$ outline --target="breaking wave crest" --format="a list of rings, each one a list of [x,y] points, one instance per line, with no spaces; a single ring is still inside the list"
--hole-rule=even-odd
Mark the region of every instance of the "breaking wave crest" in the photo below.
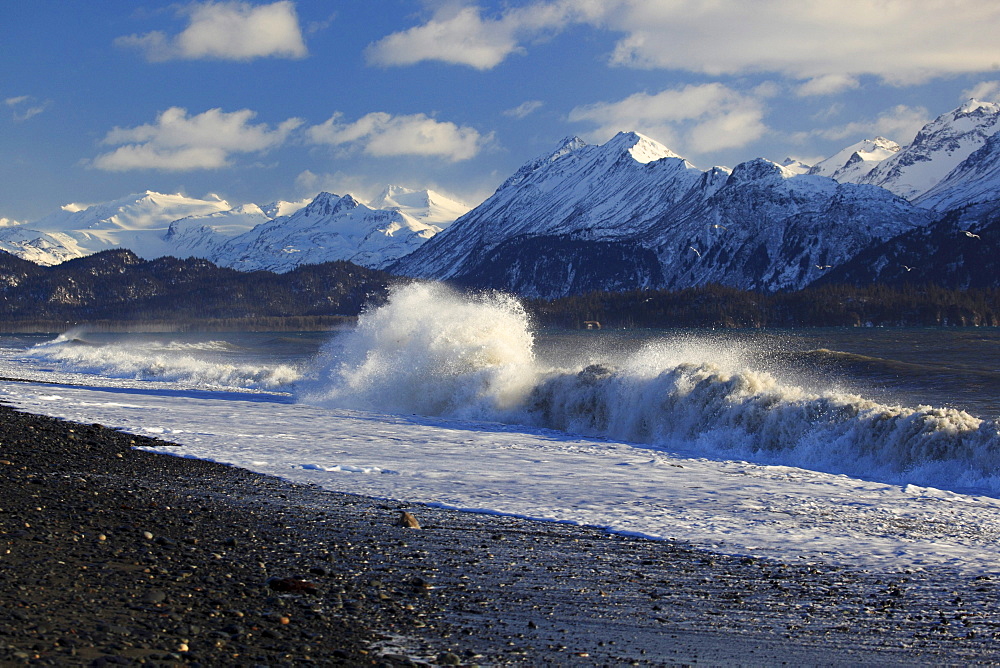
[[[468,299],[437,286],[418,284],[396,289],[385,306],[361,315],[357,329],[332,340],[308,382],[301,385],[300,401],[327,406],[497,421],[652,445],[701,456],[736,458],[930,486],[1000,490],[1000,433],[996,421],[985,421],[956,409],[884,405],[844,391],[808,389],[757,369],[740,350],[665,342],[608,362],[583,359],[573,367],[553,368],[536,358],[529,319],[516,299],[496,294]]]
[[[534,383],[533,339],[523,307],[511,296],[493,294],[465,299],[438,286],[416,284],[395,290],[386,306],[362,314],[355,330],[333,340],[320,355],[320,369],[314,382],[299,384],[304,402],[396,412],[494,420],[498,411],[509,410],[522,402]]]
[[[227,351],[230,346],[223,342],[189,343],[101,344],[88,341],[82,332],[74,330],[63,334],[52,341],[37,345],[27,353],[30,357],[58,366],[61,371],[132,380],[174,382],[196,387],[274,390],[295,382],[301,375],[299,370],[289,365],[262,365],[235,363],[222,360],[212,354]]]

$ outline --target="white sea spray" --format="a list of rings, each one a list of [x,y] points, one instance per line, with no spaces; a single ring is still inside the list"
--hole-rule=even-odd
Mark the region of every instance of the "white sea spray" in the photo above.
[[[295,382],[302,375],[296,367],[285,364],[260,364],[231,362],[221,359],[213,353],[228,351],[229,345],[219,341],[199,343],[172,342],[162,343],[128,343],[120,342],[104,344],[89,342],[83,330],[73,330],[61,335],[52,341],[39,344],[28,351],[26,356],[56,365],[65,372],[96,375],[111,378],[181,383],[192,387],[229,388],[278,389]]]
[[[320,366],[298,395],[301,401],[322,406],[483,420],[555,429],[575,434],[645,444],[706,456],[797,466],[894,482],[1000,489],[1000,433],[996,424],[953,408],[887,405],[816,382],[799,383],[760,369],[755,354],[731,344],[671,340],[648,345],[626,356],[590,352],[574,363],[552,367],[536,357],[530,319],[514,298],[495,294],[467,298],[436,285],[414,284],[396,289],[386,305],[363,315],[356,330],[335,340],[325,349]]]

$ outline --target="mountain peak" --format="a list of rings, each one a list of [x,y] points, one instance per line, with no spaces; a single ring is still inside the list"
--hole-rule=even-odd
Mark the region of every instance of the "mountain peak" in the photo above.
[[[305,208],[301,210],[302,214],[306,216],[329,216],[345,210],[353,209],[363,205],[352,196],[348,194],[341,197],[335,194],[323,191],[319,193]]]
[[[883,187],[898,195],[912,201],[928,191],[980,147],[1000,128],[1000,104],[969,99],[959,107],[938,117],[921,128],[910,145],[883,161],[859,182]]]
[[[829,177],[843,183],[858,183],[882,162],[901,150],[900,145],[893,141],[877,135],[874,139],[864,139],[843,149],[832,156],[814,165],[808,172],[809,174]]]
[[[556,150],[547,156],[546,161],[553,161],[563,156],[577,151],[587,147],[589,145],[583,140],[576,136],[566,136],[559,144]]]
[[[729,183],[743,183],[751,181],[772,180],[776,178],[785,179],[795,176],[795,172],[772,161],[762,158],[756,158],[736,165],[729,177]]]
[[[978,112],[982,114],[993,114],[1000,113],[1000,104],[989,102],[981,101],[974,98],[970,98],[953,112],[956,117],[964,115],[974,114]]]
[[[637,162],[645,164],[665,158],[681,158],[677,154],[658,142],[646,136],[634,131],[622,131],[602,146],[603,149],[616,153],[627,153]]]

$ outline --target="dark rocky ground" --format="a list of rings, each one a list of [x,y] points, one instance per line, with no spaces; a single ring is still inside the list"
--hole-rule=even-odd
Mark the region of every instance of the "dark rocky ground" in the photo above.
[[[322,491],[215,464],[134,450],[150,440],[90,425],[78,425],[0,408],[0,665],[190,665],[217,666],[477,664],[484,665],[960,665],[1000,663],[1000,575],[961,576],[944,572],[882,573],[803,563],[783,563],[713,554],[672,543],[617,536],[595,529],[434,509]],[[419,530],[397,525],[404,509],[421,523]]]

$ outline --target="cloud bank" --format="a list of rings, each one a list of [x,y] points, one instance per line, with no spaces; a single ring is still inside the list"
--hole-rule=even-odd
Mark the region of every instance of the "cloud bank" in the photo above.
[[[172,37],[161,31],[121,37],[114,42],[119,46],[139,49],[149,61],[158,62],[179,59],[209,59],[247,61],[264,57],[302,58],[308,55],[294,5],[290,0],[283,0],[269,5],[253,6],[245,2],[208,2],[190,5],[182,9],[182,13],[189,16],[189,25],[179,34]]]
[[[478,6],[441,10],[424,23],[386,37],[368,46],[368,62],[386,67],[432,60],[484,69],[494,68],[514,53],[524,53],[533,41],[577,24],[622,34],[607,60],[613,65],[686,71],[715,76],[774,72],[801,81],[818,80],[805,94],[819,94],[851,86],[858,75],[873,75],[895,85],[917,83],[939,76],[988,71],[997,63],[995,37],[1000,31],[1000,5],[973,0],[843,0],[836,2],[802,2],[798,0],[716,0],[671,0],[653,3],[646,0],[538,0],[486,17]]]
[[[302,120],[293,118],[286,120],[273,129],[265,124],[251,125],[255,112],[246,109],[227,113],[217,108],[189,117],[187,110],[180,107],[172,107],[161,113],[155,123],[129,128],[115,128],[106,135],[102,143],[119,148],[98,156],[90,163],[93,167],[106,171],[126,171],[138,169],[154,169],[168,171],[181,171],[222,168],[230,165],[230,156],[235,153],[259,153],[283,144],[291,132],[302,125]]]

